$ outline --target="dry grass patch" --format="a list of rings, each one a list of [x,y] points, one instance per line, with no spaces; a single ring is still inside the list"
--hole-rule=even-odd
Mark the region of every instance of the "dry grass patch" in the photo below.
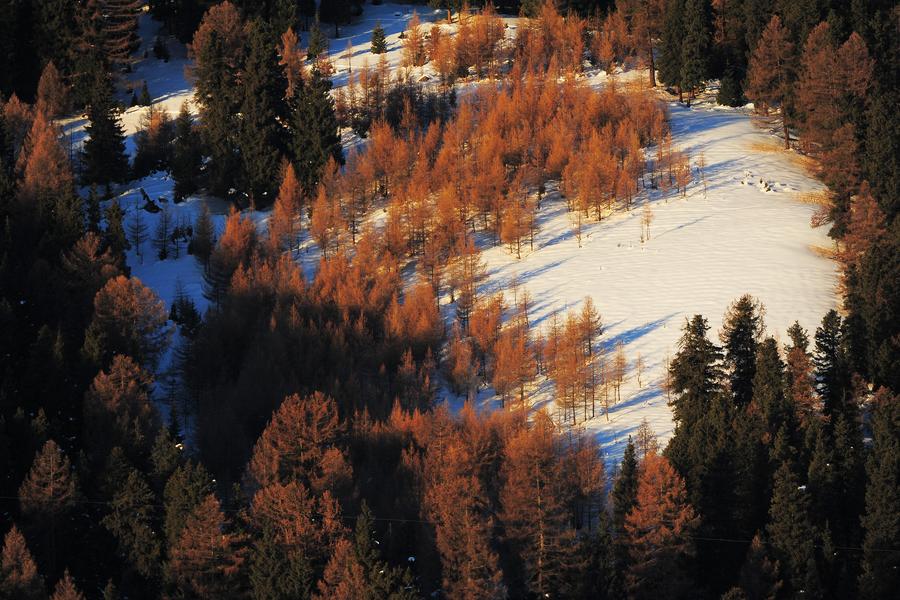
[[[827,189],[822,190],[808,191],[795,193],[795,199],[800,203],[826,207],[831,207],[831,198]]]

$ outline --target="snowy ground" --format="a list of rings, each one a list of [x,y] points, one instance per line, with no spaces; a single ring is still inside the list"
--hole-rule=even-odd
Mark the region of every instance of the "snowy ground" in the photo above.
[[[640,198],[632,212],[616,214],[600,223],[585,222],[580,249],[563,204],[552,192],[543,203],[534,251],[517,260],[502,247],[487,248],[484,254],[489,276],[485,292],[506,287],[514,280],[528,289],[533,299],[531,322],[544,328],[553,312],[579,308],[585,297],[591,296],[603,316],[605,345],[622,341],[630,362],[640,353],[648,366],[640,389],[632,371],[622,389],[622,402],[611,409],[608,423],[603,413],[582,426],[597,435],[610,465],[617,463],[628,437],[646,417],[663,443],[672,435],[671,414],[660,388],[666,357],[674,355],[683,320],[698,312],[708,317],[714,337],[728,303],[746,292],[758,297],[767,307],[766,322],[770,334],[783,337],[787,328],[795,319],[812,332],[825,312],[836,305],[837,265],[812,250],[830,245],[824,229],[810,229],[810,219],[816,207],[797,199],[800,193],[821,189],[821,185],[805,173],[792,154],[778,150],[779,142],[742,111],[702,106],[690,109],[670,103],[674,145],[690,153],[692,164],[702,151],[706,162],[706,194],[697,175],[685,199],[672,193]],[[391,69],[399,68],[402,51],[399,36],[412,14],[412,6],[384,4],[364,7],[364,14],[329,43],[336,70],[334,86],[347,85],[346,41],[352,42],[352,69],[360,68],[366,59],[373,68],[379,58],[369,52],[372,27],[379,22],[386,31]],[[170,41],[171,58],[167,63],[154,58],[151,49],[159,25],[145,15],[140,21],[141,57],[146,49],[149,57],[138,61],[129,79],[139,87],[145,79],[154,102],[174,115],[193,92],[183,72],[188,60],[183,46]],[[202,312],[208,304],[202,294],[202,271],[194,258],[186,254],[160,262],[148,241],[141,259],[133,248],[127,256],[133,273],[170,305],[180,284]],[[129,221],[142,202],[141,187],[155,202],[162,197],[176,220],[193,220],[204,202],[210,208],[218,231],[222,231],[229,206],[220,199],[197,195],[178,205],[171,203],[173,183],[165,173],[157,173],[116,190]],[[308,278],[313,274],[319,257],[314,244],[305,238],[298,257]],[[136,106],[123,114],[129,152],[133,152],[133,137],[145,108]],[[61,123],[73,149],[82,142],[85,119],[76,116]],[[649,242],[640,243],[640,215],[643,202],[650,201],[654,215]],[[532,404],[552,407],[553,385],[541,380],[534,385]],[[494,408],[500,406],[488,388],[478,396],[479,407]],[[607,84],[606,73],[593,71],[584,80],[595,88]],[[445,13],[420,7],[422,22],[443,18]],[[616,77],[625,84],[646,76],[646,72],[630,71]],[[262,230],[269,214],[258,212],[251,215]],[[442,391],[439,398],[457,407],[462,401]],[[158,217],[145,213],[151,237]],[[414,72],[413,80],[430,73],[428,65]],[[351,136],[345,137],[347,145],[360,143]],[[505,19],[512,33],[516,19]],[[450,32],[456,25],[442,25]],[[309,33],[302,32],[303,46]]]
[[[518,260],[501,246],[484,252],[489,276],[488,288],[502,289],[517,280],[533,297],[532,324],[545,328],[553,312],[579,308],[587,295],[592,297],[604,320],[603,342],[610,348],[621,340],[630,364],[621,402],[610,410],[609,423],[602,414],[584,423],[586,430],[596,432],[610,464],[618,462],[628,438],[646,417],[663,444],[673,433],[671,413],[661,388],[667,356],[674,356],[684,320],[699,312],[708,318],[714,340],[729,302],[748,292],[765,303],[767,332],[784,340],[786,329],[796,320],[812,333],[826,311],[836,307],[837,265],[813,251],[813,247],[829,247],[826,228],[812,229],[809,221],[816,207],[798,200],[798,194],[821,189],[821,184],[806,174],[789,153],[779,150],[779,141],[762,130],[740,111],[669,104],[675,146],[690,153],[692,165],[701,152],[706,157],[706,194],[698,174],[685,197],[671,193],[649,199],[654,217],[648,242],[640,242],[642,200],[632,210],[584,227],[580,249],[562,200],[555,196],[542,207],[534,251]],[[552,408],[552,386],[538,382],[532,402]],[[640,389],[632,366],[639,353],[648,366]],[[483,406],[500,406],[488,391],[478,397]]]

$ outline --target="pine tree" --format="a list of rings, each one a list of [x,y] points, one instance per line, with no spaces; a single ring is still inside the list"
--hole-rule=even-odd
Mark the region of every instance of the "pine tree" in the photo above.
[[[184,102],[176,119],[170,169],[171,174],[175,181],[174,192],[174,200],[178,202],[195,192],[198,188],[197,180],[200,169],[202,158],[201,148],[197,142],[197,136],[193,124],[193,118],[190,113],[187,102]]]
[[[816,348],[813,360],[817,384],[817,389],[824,406],[824,415],[831,416],[840,413],[844,406],[848,393],[849,383],[846,371],[846,358],[844,352],[841,328],[842,322],[841,318],[835,310],[831,310],[823,318],[821,326],[816,330],[815,339]]]
[[[883,388],[877,392],[872,419],[873,447],[866,464],[865,514],[862,518],[862,526],[864,531],[862,571],[859,582],[860,596],[867,599],[885,598],[893,594],[900,582],[900,556],[895,552],[885,552],[886,549],[897,548],[900,543],[900,523],[896,508],[900,502],[900,401],[887,390]]]
[[[666,85],[673,86],[678,90],[680,101],[682,97],[682,60],[683,53],[682,46],[684,35],[685,0],[672,0],[667,3],[661,38],[660,56],[658,62],[659,80]]]
[[[900,104],[900,95],[896,89],[880,86],[872,93],[866,119],[868,125],[866,129],[864,173],[873,194],[889,220],[894,220],[900,208],[900,153],[900,117],[894,108]]]
[[[795,409],[792,399],[785,396],[785,366],[779,355],[777,343],[774,338],[769,337],[759,344],[756,359],[754,378],[752,384],[752,398],[751,405],[760,412],[767,426],[768,432],[773,435],[781,426],[787,426],[790,431],[796,428],[794,421]]]
[[[84,172],[82,178],[85,183],[109,184],[115,182],[123,182],[127,180],[129,167],[125,149],[124,129],[119,119],[118,110],[115,106],[109,86],[101,81],[95,83],[88,115],[89,123],[85,128],[88,138],[84,143],[83,154]]]
[[[42,579],[38,571],[37,565],[26,544],[26,540],[14,523],[12,527],[5,535],[0,563],[0,595],[9,598],[20,598],[24,600],[37,600],[45,596]]]
[[[169,427],[162,427],[156,437],[150,455],[151,470],[149,474],[154,490],[158,493],[162,492],[165,484],[174,472],[182,463],[182,451],[178,436],[173,434]]]
[[[226,1],[209,8],[189,45],[190,55],[195,59],[191,74],[195,82],[195,97],[199,110],[203,137],[210,156],[208,168],[209,186],[212,193],[222,197],[234,186],[236,174],[240,173],[236,139],[239,128],[236,116],[240,109],[242,88],[236,78],[243,61],[246,44],[243,24],[236,8],[230,2]]]
[[[159,424],[159,419],[155,408],[150,399],[153,380],[151,376],[128,356],[115,355],[108,370],[98,373],[86,394],[84,403],[85,425],[85,437],[97,456],[103,456],[114,446],[121,446],[133,460],[139,460],[148,450]]]
[[[765,545],[760,534],[758,532],[753,538],[740,574],[740,588],[748,600],[775,600],[784,584],[779,579],[777,562],[773,563],[767,555]]]
[[[699,523],[699,519],[688,501],[684,483],[666,459],[651,453],[644,459],[639,479],[636,504],[626,517],[625,526],[626,543],[631,563],[628,568],[626,586],[630,598],[681,598],[691,587],[688,562],[694,552],[693,536]]]
[[[304,78],[304,59],[299,46],[299,39],[292,28],[288,28],[281,36],[281,42],[277,49],[280,57],[279,64],[283,69],[286,86],[285,99],[292,99],[302,83]]]
[[[379,542],[375,539],[374,518],[367,504],[363,499],[360,509],[360,513],[356,520],[354,532],[352,539],[356,557],[362,567],[366,578],[369,597],[390,598],[394,600],[412,600],[418,596],[414,587],[411,583],[412,577],[408,569],[392,568],[383,561],[377,546]]]
[[[745,295],[731,304],[723,319],[723,328],[719,336],[725,352],[724,362],[728,372],[731,392],[738,407],[745,407],[749,404],[753,391],[753,382],[758,344],[764,329],[764,308],[759,301],[749,295]]]
[[[106,229],[103,235],[105,245],[109,248],[112,254],[124,262],[124,254],[130,247],[125,231],[124,218],[124,213],[118,201],[114,199],[104,211],[104,215],[106,223]]]
[[[372,30],[371,41],[371,53],[376,54],[382,54],[387,52],[387,48],[384,30],[379,21]]]
[[[215,495],[209,494],[188,516],[176,543],[171,549],[170,569],[177,589],[183,594],[202,597],[226,597],[233,591],[245,566],[246,558],[245,537],[241,534],[228,531],[228,524]]]
[[[698,421],[706,412],[706,407],[714,396],[721,391],[722,373],[720,364],[721,350],[707,339],[708,323],[701,315],[695,315],[690,321],[686,321],[679,344],[679,352],[670,364],[671,388],[676,397],[672,402],[673,413],[676,423],[690,424]]]
[[[270,206],[275,200],[275,175],[283,146],[281,125],[286,113],[283,97],[286,84],[278,64],[271,33],[261,20],[255,19],[246,26],[247,54],[243,67],[241,82],[243,97],[240,111],[241,116],[238,140],[243,170],[243,187],[251,206],[262,208]]]
[[[711,45],[709,0],[685,0],[683,18],[683,37],[681,45],[680,83],[682,88],[689,91],[688,104],[694,96],[696,90],[702,86],[709,73],[709,56]]]
[[[620,535],[623,531],[626,517],[637,503],[638,478],[639,474],[634,442],[629,435],[629,440],[624,452],[623,458],[619,468],[619,472],[612,489],[613,509],[613,527],[615,532]]]
[[[204,203],[197,217],[193,227],[193,234],[188,251],[195,256],[204,266],[208,264],[211,255],[215,246],[215,232],[208,206]]]
[[[299,92],[295,100],[291,119],[293,164],[306,196],[311,198],[329,160],[339,163],[343,163],[343,156],[334,109],[334,102],[329,92],[331,85],[330,81],[314,70],[312,76]]]
[[[165,485],[164,492],[165,517],[164,528],[167,541],[167,547],[172,548],[177,542],[187,519],[191,513],[214,489],[214,483],[211,477],[202,464],[196,464],[189,460],[177,468],[169,478]]]
[[[116,540],[119,555],[123,557],[128,565],[146,579],[152,581],[158,573],[162,549],[160,541],[155,531],[156,515],[156,499],[152,491],[138,471],[132,469],[123,485],[112,498],[109,513],[101,522]]]
[[[312,569],[306,557],[302,553],[288,550],[279,542],[279,538],[273,527],[266,527],[256,538],[250,551],[248,572],[253,598],[260,600],[288,600],[296,598],[309,598],[312,587]]]
[[[815,564],[815,547],[818,537],[810,519],[810,500],[806,486],[802,486],[799,479],[788,462],[783,462],[776,472],[774,477],[772,501],[770,509],[770,521],[767,527],[767,534],[775,557],[779,563],[788,589],[793,594],[799,594],[803,590],[811,595],[818,590],[818,575]]]
[[[788,127],[792,109],[795,62],[794,47],[778,15],[773,15],[761,36],[750,59],[747,76],[747,86],[745,91],[748,98],[761,105],[766,114],[770,107],[779,107],[781,112],[782,126],[785,138],[785,148],[790,148],[790,138]]]
[[[327,53],[328,47],[327,39],[322,32],[320,28],[318,19],[316,19],[310,31],[307,47],[307,58],[312,61],[316,61],[320,55]]]
[[[322,580],[318,584],[318,594],[314,596],[314,600],[324,600],[328,599],[341,600],[350,600],[367,596],[367,585],[365,579],[365,574],[354,552],[352,543],[345,539],[341,539],[336,542],[332,556],[325,568]]]

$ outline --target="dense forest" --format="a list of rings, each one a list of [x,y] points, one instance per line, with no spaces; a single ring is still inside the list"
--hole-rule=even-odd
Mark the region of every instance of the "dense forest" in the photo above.
[[[718,598],[888,598],[900,587],[900,119],[900,10],[889,0],[647,0],[474,3],[431,1],[458,25],[452,37],[413,18],[404,34],[402,65],[388,68],[383,30],[372,35],[371,65],[353,67],[347,86],[332,91],[328,36],[364,10],[350,0],[0,0],[0,435],[0,597],[5,598]],[[717,79],[721,105],[753,105],[827,185],[827,202],[816,218],[829,227],[840,272],[840,311],[829,311],[816,329],[766,333],[764,298],[736,297],[715,336],[703,314],[686,319],[664,383],[675,432],[664,447],[647,426],[634,433],[619,467],[609,471],[598,441],[577,426],[616,404],[628,362],[621,347],[605,348],[603,318],[590,300],[538,330],[530,322],[535,300],[524,288],[494,295],[484,292],[484,243],[519,256],[534,239],[536,211],[550,188],[561,192],[579,245],[582,223],[606,219],[647,189],[684,193],[699,158],[674,148],[665,105],[656,94],[614,83],[597,92],[577,77],[587,64],[606,67],[639,64],[657,91],[690,105]],[[121,122],[122,98],[150,105],[148,91],[123,86],[139,45],[137,18],[145,8],[164,28],[152,51],[162,61],[169,43],[187,43],[197,114],[185,107],[176,118],[150,107],[129,161]],[[159,219],[153,232],[114,200],[116,186],[158,170],[170,173],[178,201],[201,190],[233,204],[223,231],[217,233],[205,211],[191,224]],[[202,267],[209,309],[201,313],[187,294],[168,306],[129,270],[126,250],[169,256],[190,253]],[[470,397],[491,386],[504,409],[479,413],[469,402],[458,413],[434,402],[438,384]],[[63,142],[58,120],[73,113],[86,115],[88,139],[76,153]],[[298,264],[300,230],[306,230],[322,253],[311,279]],[[534,408],[530,393],[536,381],[553,382],[557,411]],[[434,86],[414,81],[411,68],[431,62],[440,76]],[[510,39],[499,13],[527,16]],[[349,151],[341,145],[342,130],[365,141]],[[650,236],[653,215],[645,208],[640,236]],[[264,231],[247,215],[270,210]],[[451,297],[449,325],[438,298]]]

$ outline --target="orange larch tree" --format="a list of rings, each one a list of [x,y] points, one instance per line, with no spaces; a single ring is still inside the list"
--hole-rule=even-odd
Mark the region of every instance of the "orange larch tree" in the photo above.
[[[625,518],[625,543],[630,560],[626,581],[629,597],[640,598],[679,597],[691,588],[691,581],[686,562],[694,553],[694,542],[692,538],[699,524],[699,519],[687,499],[687,492],[683,481],[666,458],[650,453],[642,462],[638,485],[637,504]]]

